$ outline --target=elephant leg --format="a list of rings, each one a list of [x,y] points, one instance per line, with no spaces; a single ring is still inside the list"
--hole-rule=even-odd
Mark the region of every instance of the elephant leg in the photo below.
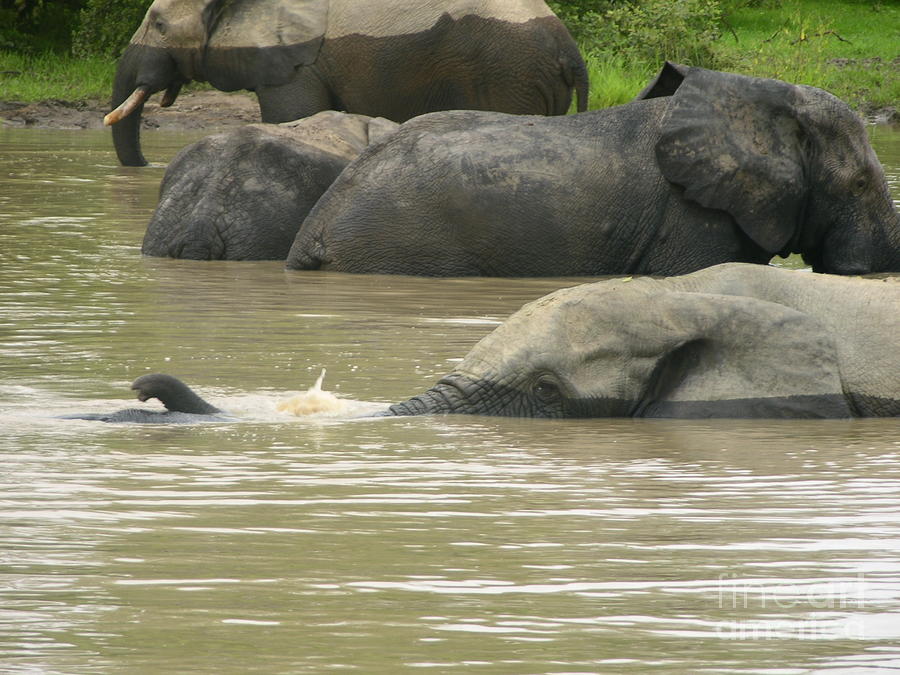
[[[310,116],[318,112],[334,108],[330,90],[312,67],[297,67],[295,77],[285,84],[277,86],[260,86],[256,90],[262,121],[268,123],[277,123],[290,121]]]

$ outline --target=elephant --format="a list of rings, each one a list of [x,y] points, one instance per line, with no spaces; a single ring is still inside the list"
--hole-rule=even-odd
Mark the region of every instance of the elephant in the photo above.
[[[205,401],[183,382],[174,376],[160,373],[154,373],[139,377],[131,384],[131,389],[137,392],[138,401],[145,402],[152,398],[157,398],[165,407],[166,411],[154,411],[135,408],[126,409],[110,413],[87,413],[62,416],[61,419],[76,419],[114,423],[151,423],[155,424],[170,423],[225,422],[234,420],[221,410]]]
[[[386,142],[369,148],[350,164],[317,203],[301,227],[286,260],[287,268],[434,276],[544,276],[632,274],[675,275],[726,262],[768,263],[775,255],[801,254],[814,271],[847,275],[900,270],[900,216],[892,201],[882,167],[870,144],[863,123],[842,100],[818,88],[668,63],[635,101],[619,106],[561,117],[514,116],[478,111],[437,112],[406,122]]]
[[[284,260],[300,225],[310,209],[349,162],[369,144],[391,133],[399,125],[388,120],[332,111],[324,111],[307,118],[283,124],[253,124],[207,137],[181,150],[168,166],[161,184],[159,202],[146,230],[142,245],[144,255],[205,260]]]
[[[627,417],[656,418],[832,418],[900,416],[900,282],[900,278],[885,280],[850,278],[744,263],[725,263],[682,276],[610,279],[559,290],[525,305],[473,347],[453,372],[422,394],[390,407],[383,415],[401,416],[445,413],[548,418]]]
[[[587,109],[588,71],[572,36],[543,0],[442,0],[155,0],[118,62],[107,125],[113,125],[114,147],[122,165],[141,166],[147,163],[140,149],[140,118],[145,100],[153,93],[165,90],[160,106],[172,105],[184,83],[197,79],[225,91],[244,89],[256,92],[263,123],[288,122],[329,108],[402,122],[426,112],[454,109],[494,110],[514,114],[562,115],[568,111],[575,91],[579,110]]]

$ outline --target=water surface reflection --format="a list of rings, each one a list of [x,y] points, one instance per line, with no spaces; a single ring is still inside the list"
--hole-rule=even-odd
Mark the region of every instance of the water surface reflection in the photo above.
[[[900,424],[894,420],[789,422],[559,421],[480,418],[312,420],[276,416],[274,402],[309,386],[324,366],[328,385],[359,400],[398,401],[440,377],[478,339],[522,303],[576,279],[416,279],[285,272],[279,263],[201,263],[140,258],[138,248],[164,166],[138,170],[118,167],[102,133],[0,130],[0,369],[0,652],[5,673],[320,672],[638,673],[655,672],[860,672],[900,668]],[[126,385],[147,370],[173,371],[210,399],[245,414],[245,422],[184,427],[116,426],[52,419],[51,414],[73,410],[107,410],[133,404]],[[900,134],[878,131],[875,140],[896,196],[900,171]],[[146,136],[154,157],[171,157],[187,138],[161,133]]]

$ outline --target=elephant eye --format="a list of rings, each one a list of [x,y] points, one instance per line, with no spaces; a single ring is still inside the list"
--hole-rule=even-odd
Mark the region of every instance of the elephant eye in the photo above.
[[[541,401],[545,403],[550,403],[558,401],[561,397],[561,392],[558,384],[550,378],[546,376],[541,376],[535,383],[533,389],[534,395]]]
[[[161,19],[157,19],[154,24],[157,31],[160,35],[165,35],[167,28],[166,23]]]

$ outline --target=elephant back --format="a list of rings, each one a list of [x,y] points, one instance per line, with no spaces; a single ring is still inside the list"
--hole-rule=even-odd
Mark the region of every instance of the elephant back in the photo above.
[[[360,12],[360,0],[332,0],[330,7],[326,38],[331,39],[355,34],[373,37],[384,37],[417,33],[431,29],[444,15],[455,21],[468,17],[477,17],[512,23],[523,23],[538,18],[556,16],[543,0],[466,0],[449,3],[430,0],[378,0],[378,12]]]

